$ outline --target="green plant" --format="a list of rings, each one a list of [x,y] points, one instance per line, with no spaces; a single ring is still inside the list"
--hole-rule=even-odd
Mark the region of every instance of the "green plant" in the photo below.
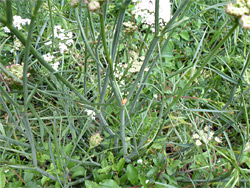
[[[172,1],[172,18],[166,22],[160,22],[160,0],[154,2],[154,23],[146,24],[143,15],[138,14],[136,5],[130,0],[118,1],[65,1],[61,0],[35,1],[24,1],[21,7],[18,1],[5,0],[0,6],[1,37],[0,66],[1,71],[0,100],[0,140],[3,144],[0,148],[1,153],[0,170],[0,187],[28,186],[65,187],[75,186],[96,187],[123,187],[140,186],[147,187],[210,186],[249,186],[248,167],[249,124],[248,111],[249,106],[248,33],[239,29],[238,17],[230,22],[224,11],[225,2],[219,4],[215,1],[182,1],[176,0]],[[6,53],[6,59],[2,56],[10,47],[16,44],[15,53]],[[9,60],[18,71],[14,72],[6,65]],[[9,87],[12,82],[22,88]],[[22,20],[19,25],[15,19]],[[8,28],[9,34],[4,32]]]

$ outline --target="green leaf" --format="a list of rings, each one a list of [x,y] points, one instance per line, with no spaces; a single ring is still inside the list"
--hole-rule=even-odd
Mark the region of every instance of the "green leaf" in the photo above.
[[[41,180],[42,185],[43,185],[51,179],[47,178],[49,177],[43,176]]]
[[[117,172],[120,172],[124,166],[125,162],[125,160],[123,157],[122,160],[121,158],[117,164]]]
[[[33,178],[34,174],[29,172],[24,172],[24,180],[26,183],[31,181]]]
[[[86,172],[85,168],[81,166],[79,166],[75,168],[71,171],[75,173],[72,174],[72,178],[79,176],[84,176],[84,175]]]
[[[100,186],[96,183],[92,181],[86,180],[85,183],[86,188],[99,188]]]
[[[157,167],[154,167],[147,172],[147,177],[151,177],[154,176],[158,169]]]
[[[108,161],[112,163],[113,165],[114,163],[114,156],[112,152],[109,152]]]
[[[6,176],[5,176],[3,168],[1,168],[0,171],[0,188],[4,188],[5,186],[6,180]]]
[[[189,41],[190,38],[188,32],[189,31],[183,30],[178,34],[182,37],[180,38],[184,38],[182,39]]]
[[[28,188],[37,188],[38,187],[36,182],[32,181],[28,182],[26,182],[25,187]]]
[[[108,162],[107,162],[106,158],[104,158],[101,163],[101,167],[103,168],[107,166],[108,166]]]
[[[193,55],[192,54],[192,49],[188,46],[185,47],[185,52],[187,56]]]
[[[66,145],[63,149],[63,150],[67,156],[70,155],[71,149],[72,151],[73,145],[70,143]]]
[[[61,188],[60,183],[57,181],[55,184],[55,188]]]
[[[98,173],[108,173],[112,168],[112,166],[107,166],[103,168],[98,170]]]
[[[146,183],[147,178],[143,176],[139,176],[140,183],[142,184],[144,188],[147,188],[149,185],[149,183]]]
[[[127,167],[127,175],[128,179],[132,185],[136,185],[138,182],[138,170],[131,164],[130,163]]]
[[[68,165],[67,168],[70,169],[76,165],[77,163],[73,161],[69,160],[71,161],[68,161]],[[79,160],[80,158],[80,156],[73,156],[72,159]]]
[[[120,186],[116,183],[118,182],[113,181],[115,180],[109,179],[107,180],[103,180],[100,184],[100,188],[120,188]]]
[[[41,159],[40,159],[43,164],[44,162],[45,164],[46,160],[50,160],[51,159],[49,155],[45,154],[44,153],[41,157]]]

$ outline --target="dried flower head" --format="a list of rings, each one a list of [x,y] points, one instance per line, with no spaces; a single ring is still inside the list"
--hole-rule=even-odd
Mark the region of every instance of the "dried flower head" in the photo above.
[[[88,6],[90,11],[95,11],[99,9],[100,7],[100,3],[99,2],[95,0],[91,0],[88,4]]]
[[[250,0],[237,0],[236,3],[231,3],[227,4],[226,9],[226,13],[235,17],[236,18],[240,18],[240,24],[241,24],[243,28],[250,29]]]
[[[9,66],[6,66],[6,69],[10,72],[16,77],[21,80],[23,79],[23,63],[22,65],[18,64],[13,64]],[[20,89],[22,88],[22,84],[21,83],[14,79],[10,76],[4,73],[3,74],[3,78],[8,85],[10,87],[14,89]],[[27,75],[28,79],[30,77],[30,73],[28,73]]]
[[[90,147],[93,148],[99,145],[100,145],[100,144],[103,139],[100,134],[101,133],[96,133],[92,135],[90,139]]]
[[[70,6],[72,6],[74,8],[78,6],[80,1],[81,0],[73,0],[70,2]]]

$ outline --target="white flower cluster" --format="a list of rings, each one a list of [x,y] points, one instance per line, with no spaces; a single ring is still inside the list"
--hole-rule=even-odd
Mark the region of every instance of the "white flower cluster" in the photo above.
[[[23,25],[30,24],[30,19],[22,19],[21,16],[15,15],[13,17],[13,26],[19,29],[20,30],[21,30]],[[4,27],[4,30],[6,33],[10,33],[10,29],[9,31],[8,27]]]
[[[244,29],[245,28],[250,29],[250,0],[237,0],[235,3],[231,3],[227,4],[226,10],[226,14],[227,13],[237,18],[240,18],[240,23]]]
[[[211,131],[209,126],[206,126],[204,129],[204,130],[199,131],[199,135],[198,133],[193,134],[192,138],[195,140],[195,144],[198,146],[201,146],[202,145],[202,141],[206,143],[206,144],[213,139],[214,133],[212,130]],[[214,136],[214,140],[218,143],[222,143],[221,138],[220,138],[216,136],[215,138]]]
[[[65,29],[61,29],[63,28],[59,25],[55,25],[57,26],[54,26],[54,37],[55,39],[59,39],[61,41],[65,41],[66,39],[66,42],[59,42],[58,46],[61,54],[65,53],[63,52],[68,52],[68,46],[71,46],[73,43],[74,42],[72,38],[73,38],[73,33],[71,32],[69,32],[65,34]],[[48,46],[52,44],[52,41],[49,41],[44,44]]]
[[[52,62],[55,57],[53,56],[55,55],[52,55],[49,53],[43,55],[44,60],[48,62]],[[59,62],[54,62],[56,63],[52,64],[52,68],[56,70],[57,72],[60,64]]]
[[[73,33],[71,32],[66,33],[64,29],[59,25],[55,25],[57,26],[54,26],[54,38],[59,40],[58,47],[61,54],[64,54],[64,52],[68,52],[69,51],[68,46],[71,46],[73,43],[74,42],[72,38],[73,38]],[[48,62],[52,62],[55,57],[49,53],[46,54],[42,57]],[[54,62],[56,63],[52,64],[52,67],[57,71],[60,64],[59,62]],[[52,43],[52,41],[51,40],[43,44],[47,45],[45,46],[50,46]]]
[[[133,1],[135,4],[135,9],[134,13],[136,18],[140,17],[142,18],[142,22],[150,25],[154,24],[155,20],[155,0],[133,0]],[[159,11],[160,25],[163,25],[163,23],[167,23],[171,18],[171,5],[170,0],[160,0],[159,3]]]
[[[21,30],[23,25],[30,24],[30,19],[22,19],[21,16],[15,15],[13,17],[13,26],[20,30]],[[14,53],[15,50],[20,51],[22,46],[22,43],[18,40],[15,38],[14,45],[10,52],[13,53]],[[10,32],[9,28],[5,26],[4,29],[3,27],[5,33],[10,33]]]
[[[20,51],[22,46],[23,46],[21,42],[16,38],[15,37],[14,45],[12,49],[9,51],[12,53],[14,53],[15,49],[17,51]]]

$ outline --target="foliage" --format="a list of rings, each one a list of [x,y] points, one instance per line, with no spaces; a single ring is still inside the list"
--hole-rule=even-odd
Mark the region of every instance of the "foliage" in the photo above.
[[[0,3],[0,83],[0,149],[1,153],[0,166],[0,187],[120,187],[236,187],[249,187],[250,183],[249,171],[250,165],[249,116],[249,33],[239,26],[241,17],[233,18],[226,14],[225,9],[228,1],[210,1],[172,0],[171,20],[163,23],[159,19],[160,7],[156,4],[154,24],[146,24],[144,19],[137,11],[136,3],[130,0],[108,1],[53,0],[43,1],[15,1],[7,0]]]

